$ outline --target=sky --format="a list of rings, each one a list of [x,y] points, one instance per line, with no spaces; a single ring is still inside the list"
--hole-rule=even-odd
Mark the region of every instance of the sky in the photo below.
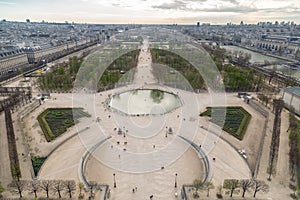
[[[293,21],[300,25],[300,0],[158,0],[65,0],[0,0],[0,19],[5,19],[8,21],[24,21],[28,18],[32,21],[64,22],[89,23],[112,24],[197,24],[195,22],[217,24],[225,24],[229,22],[236,23],[244,22],[249,24],[261,21],[287,21]]]

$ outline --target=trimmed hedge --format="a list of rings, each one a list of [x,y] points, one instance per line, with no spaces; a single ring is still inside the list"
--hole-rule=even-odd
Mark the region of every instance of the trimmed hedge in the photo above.
[[[48,108],[40,114],[37,118],[38,121],[47,141],[49,142],[53,140],[60,135],[67,131],[68,128],[72,126],[77,122],[79,118],[85,117],[89,117],[91,116],[87,113],[83,111],[83,108]]]
[[[245,110],[241,107],[237,106],[238,107],[207,107],[205,112],[201,113],[200,116],[206,116],[211,117],[211,121],[219,126],[221,126],[223,130],[229,133],[235,137],[240,140],[242,140],[247,129],[249,123],[251,119],[251,115]]]

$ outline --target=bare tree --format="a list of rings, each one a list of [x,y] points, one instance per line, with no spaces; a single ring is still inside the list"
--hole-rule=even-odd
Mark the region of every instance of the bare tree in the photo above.
[[[53,181],[51,180],[43,180],[40,185],[40,186],[46,193],[46,197],[49,198],[49,193],[52,188],[53,184]]]
[[[57,193],[58,194],[58,198],[61,198],[61,193],[64,189],[64,182],[61,180],[54,180],[53,183],[53,189],[54,193]]]
[[[29,192],[34,194],[35,198],[37,198],[37,193],[40,189],[40,182],[37,180],[33,180],[32,182],[31,180],[27,186],[27,190],[28,188]]]
[[[73,194],[75,190],[76,192],[76,184],[74,180],[67,180],[66,182],[65,180],[65,184],[64,182],[66,192],[68,193],[70,198],[72,198],[72,194]]]
[[[253,181],[249,179],[242,179],[244,180],[240,180],[240,186],[242,189],[242,197],[244,197],[246,192],[247,190],[248,192],[249,188],[251,188],[253,184]]]
[[[8,185],[9,187],[10,189],[11,187],[11,192],[13,193],[17,193],[21,199],[24,196],[22,195],[24,191],[26,188],[28,181],[22,180],[14,180]]]
[[[256,197],[256,193],[260,191],[267,192],[268,192],[269,188],[269,187],[264,181],[260,180],[253,180],[253,187],[254,193],[253,195],[254,199]]]
[[[230,190],[230,197],[232,197],[234,190],[240,187],[239,182],[237,179],[226,179],[225,181],[224,179],[223,188]]]
[[[91,181],[89,184],[90,196],[88,197],[93,198],[94,196],[94,191],[97,187],[98,185],[95,181]]]

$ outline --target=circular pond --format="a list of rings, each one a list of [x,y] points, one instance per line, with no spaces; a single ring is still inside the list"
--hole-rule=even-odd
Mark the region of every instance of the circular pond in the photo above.
[[[129,115],[154,115],[163,114],[171,111],[181,106],[181,102],[178,96],[174,94],[156,89],[152,90],[148,89],[136,89],[138,90],[133,90],[118,94],[113,95],[109,102],[110,107],[120,111]]]

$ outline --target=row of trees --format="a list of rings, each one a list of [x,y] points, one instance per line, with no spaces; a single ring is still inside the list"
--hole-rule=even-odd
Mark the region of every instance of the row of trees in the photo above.
[[[120,79],[123,75],[125,73],[136,67],[137,67],[138,58],[140,51],[141,50],[135,50],[127,53],[121,56],[112,62],[109,66],[103,73],[98,84],[98,89],[108,88],[112,88]],[[126,79],[129,79],[129,81],[132,81],[134,74],[128,74],[127,73]],[[130,76],[131,75],[131,77],[127,77]]]
[[[157,63],[165,65],[174,69],[177,71],[188,80],[189,84],[191,85],[194,90],[199,89],[205,89],[205,84],[203,79],[201,75],[195,67],[185,59],[174,53],[166,50],[158,49],[150,49],[153,63]],[[153,74],[156,76],[159,74],[155,73]],[[155,77],[159,79],[162,77]]]
[[[300,170],[300,165],[299,138],[299,130],[298,126],[299,122],[295,116],[294,108],[292,107],[290,108],[289,119],[289,144],[290,148],[289,153],[289,171],[291,175],[291,179],[292,183],[291,185],[293,190],[295,191],[300,187],[296,185],[294,183],[298,183],[299,186],[300,178],[300,173],[299,168]]]
[[[38,198],[38,195],[42,190],[48,199],[49,198],[51,193],[52,194],[56,194],[58,198],[62,198],[63,194],[66,194],[71,199],[73,195],[76,190],[76,184],[74,180],[40,180],[42,181],[36,180],[13,180],[8,186],[13,194],[18,194],[20,198],[22,198],[25,191],[27,191],[31,194],[36,198]],[[83,187],[83,185],[80,190],[80,194]]]
[[[251,189],[253,192],[253,197],[255,198],[257,193],[260,191],[264,192],[268,192],[269,188],[269,187],[265,182],[261,180],[251,179],[244,179],[240,180],[234,179],[225,179],[223,185],[218,188],[218,190],[219,190],[217,194],[218,196],[222,196],[221,192],[223,188],[229,191],[231,198],[233,195],[233,193],[239,189],[241,189],[242,193],[242,197],[245,197],[246,192],[249,192]],[[203,183],[201,180],[197,179],[193,181],[193,186],[195,189],[193,196],[195,198],[200,198],[199,191],[204,190],[208,191],[206,196],[209,197],[210,190],[215,188],[215,186],[210,182]]]
[[[269,159],[269,169],[268,167],[269,178],[267,179],[271,180],[271,175],[275,173],[276,169],[276,165],[278,157],[279,145],[280,141],[280,137],[281,119],[281,114],[284,104],[283,100],[281,99],[274,99],[273,102],[273,106],[275,117],[273,127],[273,129],[271,141]]]
[[[234,192],[238,189],[241,189],[242,193],[242,197],[244,197],[246,192],[252,190],[253,192],[253,196],[255,199],[257,192],[261,191],[264,192],[268,192],[269,188],[269,187],[265,182],[261,180],[251,179],[244,179],[240,180],[234,179],[226,179],[223,184],[223,188],[229,190],[230,192],[230,197],[232,197]]]
[[[10,167],[12,175],[13,178],[19,180],[21,177],[21,173],[19,160],[18,156],[17,147],[14,129],[13,127],[13,123],[12,119],[11,110],[12,109],[9,108],[5,109],[5,119],[7,136],[8,146],[8,150],[10,162]]]

